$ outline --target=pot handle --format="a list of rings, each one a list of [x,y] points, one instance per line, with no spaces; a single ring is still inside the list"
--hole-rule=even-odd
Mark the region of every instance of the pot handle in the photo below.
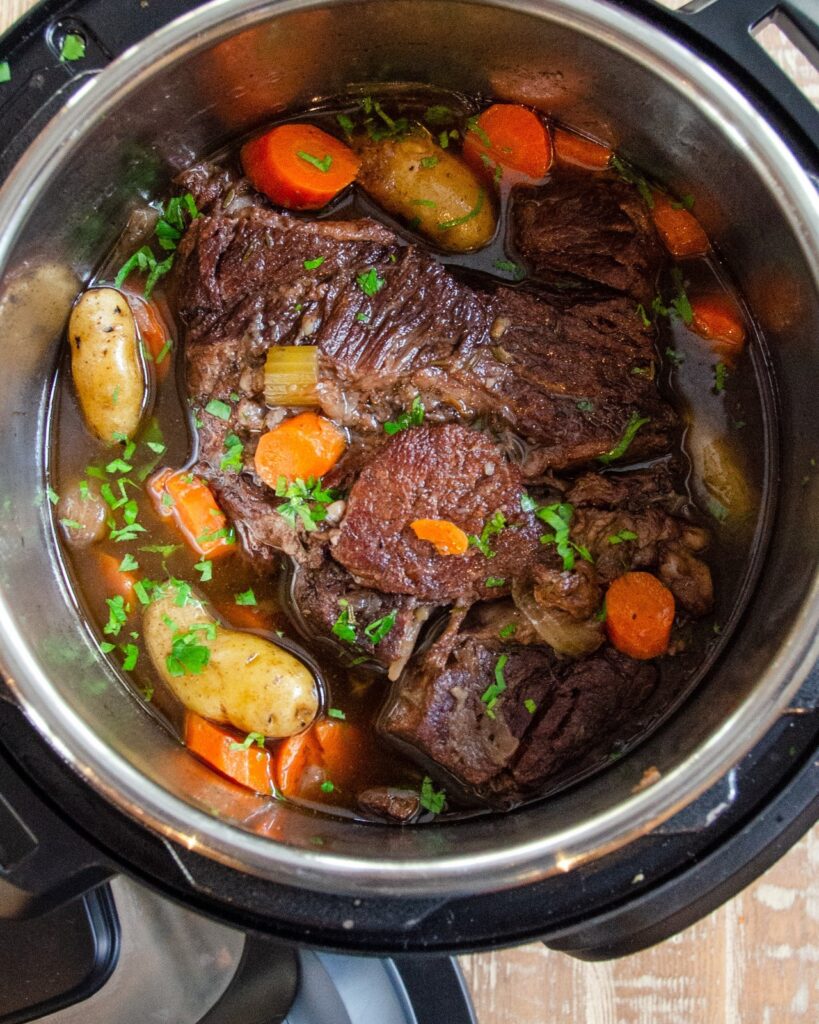
[[[709,63],[715,65],[769,114],[808,170],[819,175],[819,111],[768,54],[752,34],[767,23],[776,25],[812,65],[819,70],[819,27],[815,0],[716,0],[698,10],[693,0],[677,11],[671,11],[654,0],[612,0],[617,6],[635,13],[692,48]]]

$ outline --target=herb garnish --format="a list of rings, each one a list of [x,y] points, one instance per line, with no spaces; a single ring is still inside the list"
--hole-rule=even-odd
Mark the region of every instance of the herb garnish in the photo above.
[[[493,266],[497,269],[512,274],[516,280],[520,280],[526,275],[523,267],[512,261],[499,259],[494,261]]]
[[[460,217],[438,223],[437,227],[441,231],[447,231],[469,221],[477,216],[482,210],[485,199],[485,190],[480,187],[477,197],[476,202],[472,209],[467,213]]]
[[[403,412],[393,421],[387,421],[384,425],[384,432],[391,436],[412,426],[420,426],[423,424],[425,415],[425,407],[422,402],[420,396],[416,395],[413,400],[409,410]]]
[[[343,721],[346,720],[346,715],[342,710],[335,708],[328,708],[327,713],[328,717]]]
[[[149,298],[158,280],[169,272],[173,264],[176,247],[187,225],[186,218],[191,222],[201,216],[191,192],[182,196],[172,198],[162,208],[155,229],[155,236],[158,246],[170,254],[163,260],[158,262],[150,246],[144,245],[125,262],[116,275],[115,286],[120,288],[129,275],[136,270],[148,273],[143,293],[145,297]],[[164,348],[155,361],[160,362],[166,353]],[[170,341],[165,345],[170,348]]]
[[[433,814],[437,815],[441,813],[446,803],[446,794],[444,790],[435,791],[432,780],[429,776],[425,776],[422,781],[419,797],[420,805],[426,810]]]
[[[632,413],[621,438],[613,448],[597,457],[599,461],[608,464],[622,457],[630,446],[638,430],[644,425],[650,422],[650,418],[646,417],[641,417],[636,411]]]
[[[130,642],[120,646],[124,657],[122,668],[125,671],[132,671],[136,666],[138,660],[139,650],[136,644]]]
[[[171,675],[177,677],[187,674],[201,674],[210,661],[211,650],[207,645],[200,642],[200,637],[204,634],[205,639],[212,640],[216,638],[216,625],[212,623],[195,624],[186,632],[176,632],[172,639],[171,653],[166,657],[166,666]]]
[[[695,201],[695,197],[691,194],[686,194],[679,200],[674,200],[670,203],[673,209],[684,209],[689,211],[693,208]]]
[[[576,402],[576,408],[580,411],[586,413],[594,411],[594,403],[588,399],[584,399]]]
[[[0,84],[8,82],[11,80],[11,71],[9,61],[0,61]]]
[[[316,531],[316,524],[326,519],[326,506],[333,502],[337,496],[334,490],[322,488],[321,481],[311,477],[306,481],[299,477],[289,484],[284,476],[278,479],[275,490],[276,496],[287,499],[275,509],[294,530],[299,521],[307,532]]]
[[[220,471],[226,471],[240,472],[243,468],[243,458],[244,446],[240,438],[234,432],[228,432],[224,439],[223,446],[226,453],[220,460]]]
[[[344,114],[339,114],[335,117],[338,123],[347,137],[352,136],[354,129],[354,123],[350,117]]]
[[[647,328],[651,326],[652,322],[646,312],[644,305],[641,303],[637,305],[636,310],[638,316],[641,320],[643,326]]]
[[[254,592],[252,588],[248,588],[248,590],[234,595],[234,601],[237,606],[257,606],[257,600]]]
[[[486,148],[491,148],[492,145],[491,140],[483,128],[478,124],[478,115],[472,115],[467,121],[467,130],[475,133]]]
[[[249,732],[242,742],[231,742],[229,749],[232,751],[249,750],[254,744],[260,748],[264,749],[265,745],[265,738],[264,734],[257,732]]]
[[[395,623],[398,611],[394,610],[388,614],[371,622],[369,625],[364,628],[364,633],[366,637],[374,646],[379,644],[388,634],[392,629]]]
[[[322,256],[303,260],[303,266],[305,270],[311,270],[319,268],[324,263],[326,258]]]
[[[332,627],[332,633],[347,643],[352,644],[356,643],[355,619],[353,610],[346,599],[339,599],[338,603],[341,610],[335,622]]]
[[[502,654],[498,659],[494,669],[495,681],[485,691],[482,695],[481,700],[486,706],[485,711],[486,715],[494,720],[495,716],[494,709],[501,695],[507,688],[504,673],[505,666],[508,660],[508,654]]]
[[[503,639],[508,639],[515,635],[517,628],[516,623],[510,623],[499,630],[499,637]]]
[[[326,780],[321,783],[320,787],[321,791],[325,793],[329,793],[333,792],[335,788],[334,783],[330,780]]]
[[[197,570],[200,574],[200,582],[204,583],[212,581],[213,571],[212,561],[207,559],[203,559],[194,564],[193,568]]]
[[[531,698],[527,698],[524,702],[524,708],[528,711],[530,715],[533,715],[537,709],[537,705],[535,701]]]
[[[520,502],[520,507],[522,512],[534,512],[537,508],[537,501],[525,492],[521,495]]]
[[[435,126],[439,126],[454,121],[455,117],[454,111],[450,108],[444,105],[432,105],[425,110],[424,119],[427,123]]]
[[[51,504],[56,506],[59,502],[59,495],[48,485],[46,492],[48,499]]]
[[[67,33],[62,42],[60,53],[60,62],[73,62],[82,59],[86,53],[86,43],[84,38],[80,35],[76,33]]]
[[[124,597],[121,595],[117,595],[106,599],[106,604],[109,610],[109,615],[107,623],[103,628],[103,632],[107,635],[117,636],[126,622],[128,613],[130,606],[126,604]]]
[[[126,553],[118,566],[118,571],[122,573],[132,571],[139,568],[139,561],[130,553]]]
[[[470,546],[477,547],[485,557],[490,558],[495,557],[496,553],[490,546],[489,542],[492,537],[500,533],[506,527],[506,519],[504,514],[500,511],[496,511],[490,519],[485,524],[479,537],[475,535],[468,535],[468,541]]]
[[[420,163],[421,168],[426,169],[430,169],[435,167],[439,162],[439,158],[436,156],[429,156],[421,158]]]
[[[370,318],[370,314],[362,311],[356,312],[355,319],[356,321],[365,324],[369,322]]]
[[[297,157],[311,165],[321,172],[327,173],[332,165],[332,158],[328,153],[320,159],[306,152],[299,150],[296,154]]]
[[[618,545],[624,542],[638,539],[636,533],[628,529],[624,529],[616,533],[607,537],[608,543],[611,545]]]
[[[385,279],[379,276],[376,268],[372,267],[356,276],[356,282],[361,290],[369,297],[373,297],[383,288],[386,283]]]
[[[575,553],[579,554],[583,559],[591,563],[593,559],[589,551],[585,546],[574,543],[570,538],[570,525],[574,510],[573,505],[566,503],[557,503],[540,508],[536,513],[539,518],[550,526],[554,532],[540,537],[540,542],[547,545],[555,544],[558,555],[562,558],[564,571],[569,571],[573,569],[575,564]]]
[[[502,577],[490,576],[485,579],[484,584],[487,588],[496,588],[505,586],[506,582],[506,579]]]
[[[716,364],[714,371],[714,383],[713,390],[715,394],[719,394],[725,390],[726,381],[728,376],[728,370],[726,365],[723,361]]]
[[[230,405],[218,399],[211,399],[204,408],[204,411],[224,421],[229,420],[232,411]]]
[[[650,209],[654,208],[654,199],[652,191],[646,179],[630,165],[615,155],[611,158],[610,165],[624,181],[637,187],[639,193]]]

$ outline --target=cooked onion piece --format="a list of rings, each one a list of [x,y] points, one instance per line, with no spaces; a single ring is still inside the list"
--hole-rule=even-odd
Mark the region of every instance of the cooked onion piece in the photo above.
[[[544,606],[535,601],[530,583],[523,583],[519,578],[512,581],[512,596],[516,606],[531,624],[541,638],[558,653],[572,657],[581,657],[594,651],[603,643],[604,635],[602,623],[594,619],[575,620],[565,612]]]

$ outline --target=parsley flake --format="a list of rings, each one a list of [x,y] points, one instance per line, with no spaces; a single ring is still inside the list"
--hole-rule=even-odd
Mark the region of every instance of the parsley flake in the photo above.
[[[9,61],[0,61],[0,84],[6,83],[11,80],[11,71]]]
[[[716,364],[714,371],[714,383],[713,390],[715,394],[721,394],[725,389],[726,382],[728,375],[728,370],[726,365],[723,361]]]
[[[233,751],[249,750],[254,744],[260,748],[264,749],[265,745],[265,738],[264,734],[257,732],[249,732],[242,742],[231,742],[229,749]]]
[[[320,480],[311,477],[306,481],[298,477],[289,485],[283,475],[277,482],[275,492],[277,496],[286,500],[275,509],[294,530],[300,523],[307,532],[315,531],[318,524],[326,519],[326,507],[338,498],[335,490],[323,488]]]
[[[59,502],[59,495],[49,486],[46,491],[48,499],[51,504],[56,506]]]
[[[533,715],[537,709],[537,705],[535,701],[531,698],[527,698],[524,702],[524,706],[530,715]]]
[[[397,614],[395,609],[387,615],[373,621],[363,629],[366,637],[374,646],[379,644],[388,634],[392,629],[395,623]]]
[[[62,42],[60,53],[60,62],[72,62],[80,60],[86,55],[86,43],[84,38],[80,35],[76,33],[67,33]]]
[[[103,628],[103,631],[106,635],[117,636],[126,622],[130,606],[126,604],[124,597],[121,595],[117,595],[111,598],[106,598],[106,604],[109,610],[109,615],[107,623]]]
[[[234,595],[234,601],[237,606],[257,606],[257,600],[254,592],[252,588],[248,588],[245,592],[238,593]]]
[[[415,395],[409,410],[402,413],[393,421],[387,421],[384,425],[384,432],[391,436],[412,426],[422,426],[425,416],[425,407],[419,395]]]
[[[204,411],[224,421],[229,420],[232,411],[230,405],[218,399],[211,399],[204,408]]]
[[[488,588],[496,588],[504,586],[506,585],[506,579],[501,577],[490,576],[485,579],[484,585]]]
[[[328,708],[327,713],[329,718],[333,718],[339,720],[346,720],[346,715],[342,710],[335,708]]]
[[[437,227],[439,231],[447,231],[463,224],[478,216],[482,210],[485,199],[485,190],[480,187],[474,207],[463,216],[438,223]]]
[[[204,583],[212,581],[213,571],[212,561],[207,559],[203,559],[194,564],[193,568],[197,570],[200,574],[200,582]]]
[[[485,524],[479,537],[475,535],[468,535],[468,541],[470,546],[477,547],[485,557],[490,558],[495,557],[496,553],[491,547],[489,542],[492,537],[500,533],[506,527],[506,520],[504,514],[500,511],[496,511],[490,519]]]
[[[376,268],[372,267],[356,276],[356,282],[361,290],[369,297],[373,297],[383,288],[386,283],[385,279],[379,276]]]
[[[420,161],[421,168],[426,169],[430,169],[435,167],[439,162],[439,158],[436,156],[426,156],[428,157],[423,157]]]
[[[199,627],[195,626],[185,632],[176,632],[172,639],[171,653],[166,657],[166,666],[170,674],[176,678],[188,674],[198,675],[202,673],[210,660],[211,650],[207,645],[200,642],[203,631],[207,639],[214,639],[216,634],[216,625],[211,623],[202,623]]]
[[[433,784],[432,780],[429,776],[425,776],[422,781],[419,797],[420,805],[426,810],[435,815],[440,814],[444,809],[446,802],[446,795],[443,789],[436,791]]]
[[[632,412],[623,434],[619,441],[613,448],[597,457],[600,462],[608,464],[622,457],[627,451],[639,429],[644,425],[650,422],[650,418],[646,417],[642,417],[636,412]]]
[[[303,265],[305,270],[311,270],[319,268],[325,261],[325,257],[321,256],[318,257],[304,260]]]
[[[333,782],[329,780],[326,780],[321,783],[320,790],[325,793],[330,793],[334,791],[335,787]]]
[[[136,666],[139,654],[139,650],[136,644],[132,643],[127,643],[121,647],[124,657],[122,667],[124,671],[132,671]]]
[[[224,439],[223,446],[226,454],[220,459],[220,470],[223,471],[241,472],[244,466],[243,458],[244,446],[240,438],[234,432],[228,432]]]
[[[494,719],[495,715],[494,710],[502,693],[506,690],[507,686],[505,679],[504,672],[505,667],[508,660],[508,654],[502,654],[498,659],[494,669],[495,682],[491,684],[487,688],[482,695],[481,700],[486,706],[485,711],[488,717]]]
[[[636,533],[628,529],[624,529],[616,533],[607,537],[608,543],[611,545],[618,545],[624,542],[637,540],[638,538]]]
[[[118,571],[123,573],[135,570],[139,568],[139,561],[130,553],[126,553],[118,566]]]
[[[572,505],[567,503],[557,503],[540,508],[536,514],[543,521],[552,527],[553,533],[541,536],[540,542],[544,544],[554,544],[558,554],[562,559],[564,571],[571,571],[575,564],[575,553],[579,554],[583,559],[591,563],[593,559],[588,549],[582,545],[578,545],[570,539],[570,525],[574,510]]]
[[[515,635],[517,628],[516,623],[510,623],[499,630],[499,637],[502,639],[509,639]]]
[[[340,639],[350,644],[356,644],[356,636],[354,614],[352,609],[346,599],[340,599],[338,603],[341,610],[332,628],[332,633]]]
[[[328,173],[333,161],[331,156],[327,154],[320,159],[309,153],[300,150],[295,154],[298,158],[314,167],[321,172]]]

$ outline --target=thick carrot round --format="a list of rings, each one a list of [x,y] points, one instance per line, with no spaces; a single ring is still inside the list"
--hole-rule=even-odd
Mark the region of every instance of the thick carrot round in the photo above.
[[[494,104],[477,117],[476,122],[470,124],[465,134],[463,146],[463,158],[477,171],[492,175],[499,164],[537,179],[545,176],[551,164],[552,154],[550,138],[547,128],[535,113],[524,107],[512,104]]]
[[[274,490],[282,476],[289,484],[298,479],[319,479],[333,467],[345,449],[346,442],[343,434],[329,419],[312,412],[304,412],[288,419],[261,436],[255,454],[255,469],[261,480]]]
[[[738,355],[743,348],[746,336],[745,328],[738,310],[736,306],[727,295],[719,293],[691,299],[692,319],[692,329],[703,338],[716,342],[719,348],[732,355]]]
[[[705,255],[710,249],[710,241],[696,218],[684,207],[675,205],[674,199],[656,190],[652,193],[654,203],[651,213],[656,229],[669,253],[676,258],[687,258]]]
[[[574,166],[592,170],[602,170],[608,167],[613,155],[613,149],[564,129],[554,128],[553,142],[555,161],[563,166]]]
[[[169,469],[162,469],[148,480],[147,488],[159,515],[173,519],[189,546],[199,555],[212,559],[231,553],[236,550],[235,539],[224,514],[219,507],[208,485],[188,471],[173,472]]]
[[[291,209],[317,209],[325,205],[355,179],[360,162],[358,156],[345,144],[313,125],[292,123],[279,126],[245,144],[240,153],[245,173],[255,188],[276,203]]]
[[[172,344],[170,334],[155,306],[152,302],[125,289],[128,302],[136,323],[139,335],[159,380],[164,380],[172,364]]]
[[[245,748],[235,748],[244,739],[233,732],[207,720],[190,711],[186,711],[184,722],[184,741],[187,747],[209,765],[240,785],[261,794],[272,795],[272,758],[270,752],[254,743]]]
[[[469,546],[468,535],[455,524],[448,520],[421,519],[410,522],[410,527],[419,539],[432,543],[440,555],[455,555],[459,556],[465,554]]]
[[[644,572],[629,572],[614,580],[608,589],[605,597],[606,613],[606,630],[611,643],[621,652],[635,659],[648,660],[664,654],[667,650],[675,613],[675,601],[672,593],[652,574]]]
[[[139,578],[131,571],[120,571],[121,559],[107,552],[97,552],[97,558],[100,575],[104,582],[106,591],[110,594],[120,595],[133,606],[133,588]]]
[[[322,784],[332,783],[334,789],[347,789],[348,782],[355,777],[359,764],[359,755],[363,740],[359,729],[347,722],[326,718],[318,721],[306,731],[284,740],[280,746],[276,760],[276,784],[281,793],[287,797],[320,799],[323,793]]]

